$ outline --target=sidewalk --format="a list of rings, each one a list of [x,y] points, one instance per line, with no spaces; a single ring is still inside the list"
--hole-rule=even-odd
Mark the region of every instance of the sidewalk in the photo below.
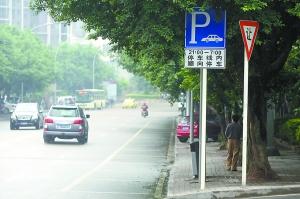
[[[269,157],[269,161],[273,170],[277,173],[280,179],[276,181],[266,182],[248,182],[246,187],[241,187],[241,167],[238,167],[238,172],[227,171],[224,165],[224,161],[226,157],[227,150],[218,150],[219,142],[208,142],[206,145],[206,182],[204,190],[200,190],[200,185],[197,179],[193,179],[192,172],[192,160],[189,143],[180,143],[176,137],[174,150],[175,156],[174,163],[171,168],[168,185],[168,194],[167,198],[215,198],[240,198],[253,196],[268,195],[275,193],[300,193],[300,155],[288,150],[280,150],[281,156],[275,156]]]

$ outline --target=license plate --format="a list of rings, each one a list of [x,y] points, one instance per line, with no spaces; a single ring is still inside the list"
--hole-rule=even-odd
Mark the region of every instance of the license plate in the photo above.
[[[70,129],[71,127],[71,125],[69,124],[57,124],[56,127],[58,129]]]
[[[183,127],[182,130],[184,131],[186,131],[190,128],[187,127]]]

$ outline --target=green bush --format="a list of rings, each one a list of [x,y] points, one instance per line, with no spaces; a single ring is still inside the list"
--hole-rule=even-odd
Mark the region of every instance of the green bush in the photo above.
[[[282,139],[292,144],[300,144],[300,118],[295,118],[287,120],[283,123],[282,124],[279,128],[279,132],[278,136]]]

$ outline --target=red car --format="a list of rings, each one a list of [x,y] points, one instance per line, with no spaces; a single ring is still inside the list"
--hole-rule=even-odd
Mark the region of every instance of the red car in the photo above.
[[[177,138],[178,138],[180,142],[187,142],[188,139],[190,135],[190,127],[189,118],[187,115],[186,117],[182,117],[179,122],[176,129]],[[195,121],[194,123],[194,137],[197,138],[199,137],[198,125]]]
[[[187,141],[189,137],[189,131],[190,127],[189,122],[189,116],[184,116],[186,117],[182,117],[178,123],[176,130],[176,135],[180,142],[187,142]],[[221,131],[221,127],[219,123],[218,123],[216,119],[213,119],[209,117],[208,116],[206,124],[206,128],[207,134],[206,133],[207,138],[210,138],[215,141],[217,140],[219,135]],[[197,138],[199,137],[199,133],[198,128],[199,128],[197,115],[195,118],[194,127],[194,137]]]

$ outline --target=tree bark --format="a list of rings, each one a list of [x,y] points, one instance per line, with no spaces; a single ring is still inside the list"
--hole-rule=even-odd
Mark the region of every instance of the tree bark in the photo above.
[[[247,164],[248,162],[247,169],[247,176],[249,180],[269,180],[278,178],[277,174],[273,171],[269,163],[267,155],[266,146],[265,142],[263,140],[264,135],[266,134],[265,119],[266,115],[264,114],[265,112],[266,103],[264,95],[263,86],[261,85],[259,80],[255,80],[249,90],[249,96],[248,129],[248,151]]]

